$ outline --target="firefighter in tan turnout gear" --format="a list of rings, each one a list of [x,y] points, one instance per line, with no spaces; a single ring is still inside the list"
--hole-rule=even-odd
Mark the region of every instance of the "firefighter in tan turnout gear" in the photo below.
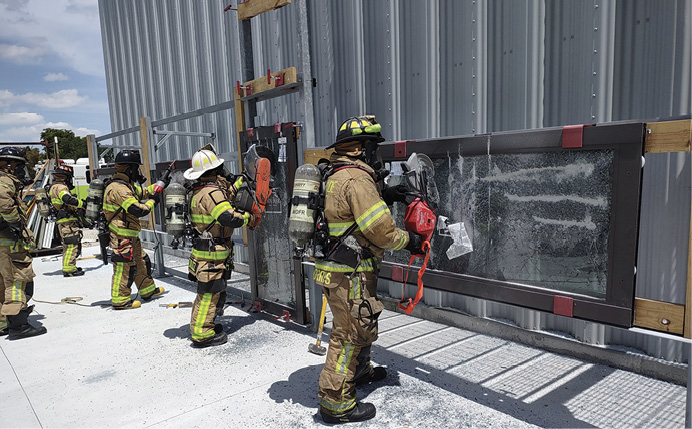
[[[73,168],[67,165],[59,165],[53,172],[54,181],[49,191],[51,202],[57,213],[57,219],[56,221],[62,241],[63,250],[62,254],[63,258],[63,262],[62,269],[64,277],[80,276],[84,274],[83,270],[76,266],[76,261],[81,253],[82,225],[77,211],[84,207],[84,202],[71,193],[73,175]]]
[[[47,332],[46,327],[36,327],[28,323],[28,317],[34,307],[26,305],[33,295],[35,274],[32,267],[32,259],[29,252],[33,247],[34,239],[27,227],[27,206],[21,201],[20,193],[23,187],[15,172],[19,168],[24,168],[26,161],[15,147],[2,147],[0,151],[0,236],[0,274],[4,288],[3,300],[0,306],[0,335],[9,334],[9,339],[19,339],[43,334]]]
[[[110,233],[110,246],[112,250],[112,261],[114,270],[111,289],[111,302],[114,309],[128,309],[141,307],[140,301],[131,299],[131,287],[134,282],[142,299],[147,301],[164,292],[164,288],[155,286],[151,273],[151,262],[149,256],[143,251],[139,236],[141,227],[139,218],[149,215],[159,200],[166,184],[158,182],[147,187],[140,187],[146,181],[139,169],[141,162],[139,151],[133,150],[123,150],[116,155],[115,162],[116,174],[107,185],[104,194],[103,210]]]
[[[222,313],[226,298],[226,286],[233,267],[232,236],[234,228],[250,224],[254,219],[250,213],[237,211],[229,201],[234,201],[241,179],[232,184],[223,176],[223,159],[219,158],[212,150],[202,149],[195,153],[191,160],[191,167],[184,172],[184,178],[194,181],[190,204],[190,219],[198,236],[195,240],[189,263],[189,278],[198,282],[197,294],[193,307],[190,324],[191,337],[195,347],[203,347],[220,345],[227,342],[227,335],[220,324],[215,324],[215,318]]]
[[[370,349],[378,334],[377,319],[384,307],[375,295],[379,268],[385,249],[419,251],[422,245],[422,237],[397,228],[388,208],[394,201],[404,201],[406,196],[400,187],[386,188],[381,197],[377,185],[388,173],[377,160],[377,145],[384,140],[380,133],[381,128],[371,115],[349,118],[340,126],[335,143],[328,147],[336,149],[329,160],[333,174],[328,176],[325,186],[325,215],[330,235],[328,248],[333,250],[325,255],[325,259],[315,259],[315,283],[322,286],[333,315],[333,325],[325,364],[319,378],[320,413],[327,424],[368,420],[376,415],[374,404],[356,402],[356,386],[382,380],[388,375],[384,367],[373,367],[370,361]]]

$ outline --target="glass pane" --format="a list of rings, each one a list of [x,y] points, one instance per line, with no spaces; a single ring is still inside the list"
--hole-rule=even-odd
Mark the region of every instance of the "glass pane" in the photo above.
[[[450,223],[464,221],[475,251],[451,260],[445,254],[453,239],[435,234],[432,242],[433,252],[428,266],[433,269],[458,273],[604,298],[606,293],[610,215],[614,152],[609,150],[594,151],[554,152],[464,157],[457,155],[435,160],[435,178],[441,199],[438,215],[448,216]],[[408,252],[387,252],[386,261],[408,264]],[[398,225],[403,225],[404,206],[398,205],[393,209]],[[390,185],[400,180],[398,165],[393,165]]]

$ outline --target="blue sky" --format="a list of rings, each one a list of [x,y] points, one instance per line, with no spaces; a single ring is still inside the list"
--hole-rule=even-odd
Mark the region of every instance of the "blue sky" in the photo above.
[[[102,135],[110,132],[110,125],[99,17],[97,0],[0,0],[0,142],[17,142],[38,141],[43,128],[70,129],[80,136],[91,134]]]

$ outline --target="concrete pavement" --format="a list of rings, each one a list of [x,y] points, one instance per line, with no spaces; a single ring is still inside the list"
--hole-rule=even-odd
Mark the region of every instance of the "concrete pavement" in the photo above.
[[[38,302],[30,321],[48,327],[47,335],[16,341],[0,338],[0,403],[4,404],[0,427],[218,427],[283,428],[324,426],[317,412],[317,379],[325,358],[306,351],[315,335],[308,329],[259,313],[247,313],[249,303],[230,305],[219,320],[229,334],[229,343],[216,348],[191,349],[188,328],[191,308],[162,308],[159,304],[194,300],[194,284],[174,277],[155,280],[169,292],[135,310],[113,311],[108,304],[112,268],[92,259],[80,262],[87,272],[82,278],[62,278],[59,261],[33,260],[37,273],[35,299],[56,304]],[[376,419],[347,427],[435,428],[442,427],[684,427],[685,387],[474,332],[387,311],[380,321],[380,338],[373,348],[373,360],[388,367],[389,375],[381,385],[359,388],[359,398],[378,406]],[[84,298],[75,304],[56,303],[70,295]],[[85,255],[97,253],[97,246],[84,248]]]

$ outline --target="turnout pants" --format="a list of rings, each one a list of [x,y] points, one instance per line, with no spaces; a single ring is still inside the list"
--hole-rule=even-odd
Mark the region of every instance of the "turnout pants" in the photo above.
[[[4,289],[3,301],[0,305],[0,330],[6,316],[16,316],[23,310],[27,310],[27,303],[33,294],[34,284],[33,279],[35,276],[32,266],[32,259],[27,250],[20,243],[16,243],[12,245],[0,245],[0,276]]]
[[[66,273],[70,273],[77,270],[76,263],[77,258],[81,255],[82,245],[81,246],[82,233],[77,222],[69,221],[59,224],[59,230],[62,240],[62,247],[63,263],[62,270]]]
[[[134,282],[138,289],[140,296],[144,299],[151,297],[154,293],[156,289],[153,278],[151,276],[151,262],[148,255],[143,250],[138,236],[133,238],[121,237],[111,235],[111,248],[113,251],[112,261],[114,269],[111,291],[111,300],[113,307],[126,306],[132,301],[131,296],[131,287]]]
[[[373,272],[356,273],[350,280],[344,273],[331,272],[331,281],[329,287],[322,287],[333,315],[333,323],[325,365],[319,377],[319,389],[320,405],[323,410],[333,415],[338,416],[352,409],[356,403],[356,392],[354,379],[372,371],[370,360],[370,349],[373,342],[377,339],[378,331],[377,319],[385,306],[376,298],[377,273]]]
[[[215,321],[218,309],[222,310],[226,300],[226,291],[227,281],[231,275],[232,259],[216,260],[201,260],[193,256],[190,260],[189,267],[189,278],[198,282],[197,295],[193,305],[190,323],[191,338],[195,342],[202,342],[210,340],[215,336]]]

